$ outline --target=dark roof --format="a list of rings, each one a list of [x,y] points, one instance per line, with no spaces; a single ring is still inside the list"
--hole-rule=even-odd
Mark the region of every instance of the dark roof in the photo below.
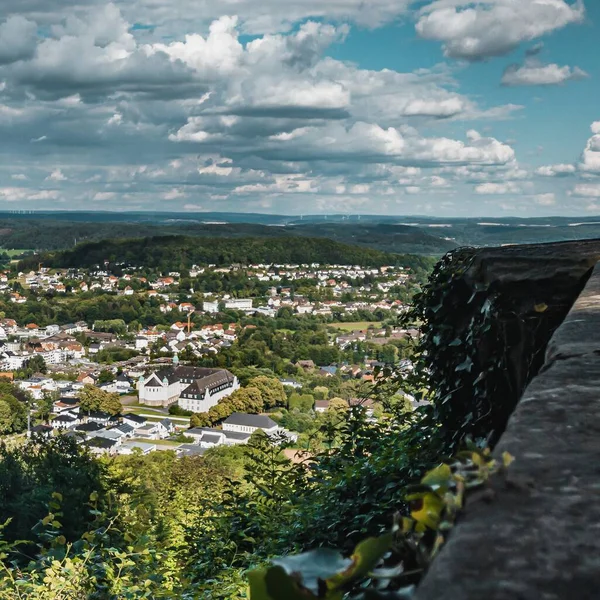
[[[161,381],[166,378],[170,384],[184,379],[189,380],[201,380],[224,370],[220,369],[208,368],[201,367],[182,366],[171,367],[163,370],[156,373]],[[229,374],[232,377],[233,379],[233,375]]]
[[[261,415],[255,415],[243,413],[234,413],[224,421],[225,424],[229,424],[252,427],[265,429],[269,429],[277,425],[271,418]]]
[[[53,421],[58,421],[62,422],[71,423],[77,420],[77,419],[68,415],[58,415]]]
[[[113,417],[108,413],[107,413],[99,411],[91,411],[82,413],[85,417],[86,416],[91,419],[109,420]]]
[[[159,378],[158,374],[154,373],[150,376],[150,377],[145,383],[145,385],[150,386],[152,385],[157,386],[162,386],[162,378]]]
[[[132,413],[128,413],[124,415],[123,414],[123,419],[127,419],[132,421],[136,423],[142,424],[146,423],[147,419],[145,417]]]
[[[159,422],[159,424],[163,425],[166,429],[169,429],[173,424],[173,423],[170,419],[166,418]]]
[[[207,429],[208,428],[196,427],[195,428],[191,428],[186,431],[185,434],[188,435],[195,435],[200,436],[204,434]]]
[[[207,448],[203,448],[196,444],[183,444],[177,449],[185,456],[194,456],[203,455],[207,450]]]
[[[82,424],[75,426],[75,430],[79,431],[88,432],[92,432],[97,431],[104,428],[102,425],[96,422],[89,422],[87,423]]]
[[[130,433],[134,431],[134,428],[130,425],[126,423],[123,423],[114,428],[121,432],[126,434]]]
[[[250,438],[251,434],[247,433],[237,432],[228,431],[224,431],[225,437],[229,439],[236,440],[246,440]]]
[[[74,406],[78,405],[80,401],[78,398],[64,397],[60,397],[57,402],[59,402],[68,405]]]
[[[218,435],[213,433],[204,433],[200,441],[202,442],[218,444],[221,440],[221,436]]]
[[[86,445],[93,447],[108,449],[111,448],[117,444],[117,441],[106,438],[100,437],[95,437],[85,442]]]
[[[47,425],[42,424],[31,427],[31,433],[47,433],[52,431],[52,428]]]
[[[211,374],[196,380],[183,390],[181,396],[185,398],[191,395],[204,395],[207,389],[211,392],[216,388],[224,384],[233,385],[234,379],[234,375],[226,370],[213,370]]]

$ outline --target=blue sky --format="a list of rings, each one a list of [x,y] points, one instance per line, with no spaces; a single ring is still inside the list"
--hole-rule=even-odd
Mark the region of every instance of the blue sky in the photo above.
[[[600,215],[600,61],[598,57],[600,3],[584,0],[373,0],[366,5],[362,0],[241,0],[227,5],[217,0],[3,0],[0,10],[0,127],[3,141],[0,168],[0,209],[228,211],[298,214],[316,213],[427,214],[443,216]]]

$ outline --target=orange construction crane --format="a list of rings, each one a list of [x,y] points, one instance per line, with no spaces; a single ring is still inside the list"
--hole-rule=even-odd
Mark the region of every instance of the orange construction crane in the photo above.
[[[192,315],[195,311],[193,310],[188,313],[188,320],[187,329],[188,335],[190,334],[191,330],[191,319]]]

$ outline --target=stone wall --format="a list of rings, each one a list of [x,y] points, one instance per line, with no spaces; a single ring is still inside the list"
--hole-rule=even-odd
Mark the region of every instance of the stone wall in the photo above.
[[[479,499],[469,503],[445,546],[418,589],[416,600],[555,600],[569,598],[580,600],[600,598],[600,265],[587,278],[590,268],[600,257],[600,241],[484,250],[484,260],[480,265],[487,278],[513,282],[550,281],[549,273],[565,281],[581,278],[585,285],[565,319],[554,333],[545,351],[545,360],[539,374],[532,379],[517,405],[495,450],[497,456],[506,450],[515,457],[507,479],[499,476],[492,481],[493,495],[485,500]],[[548,305],[553,301],[552,288],[547,288]]]

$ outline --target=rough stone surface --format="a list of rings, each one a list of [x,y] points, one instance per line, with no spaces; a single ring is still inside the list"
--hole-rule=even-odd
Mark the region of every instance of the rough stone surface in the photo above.
[[[493,481],[495,496],[491,502],[476,501],[469,504],[446,545],[426,576],[417,593],[417,600],[560,600],[567,598],[583,600],[600,598],[600,264],[594,272],[563,323],[557,330],[548,345],[545,363],[539,375],[533,379],[517,406],[495,451],[498,456],[506,450],[516,458],[506,479],[499,476]],[[582,258],[582,265],[591,257]]]

